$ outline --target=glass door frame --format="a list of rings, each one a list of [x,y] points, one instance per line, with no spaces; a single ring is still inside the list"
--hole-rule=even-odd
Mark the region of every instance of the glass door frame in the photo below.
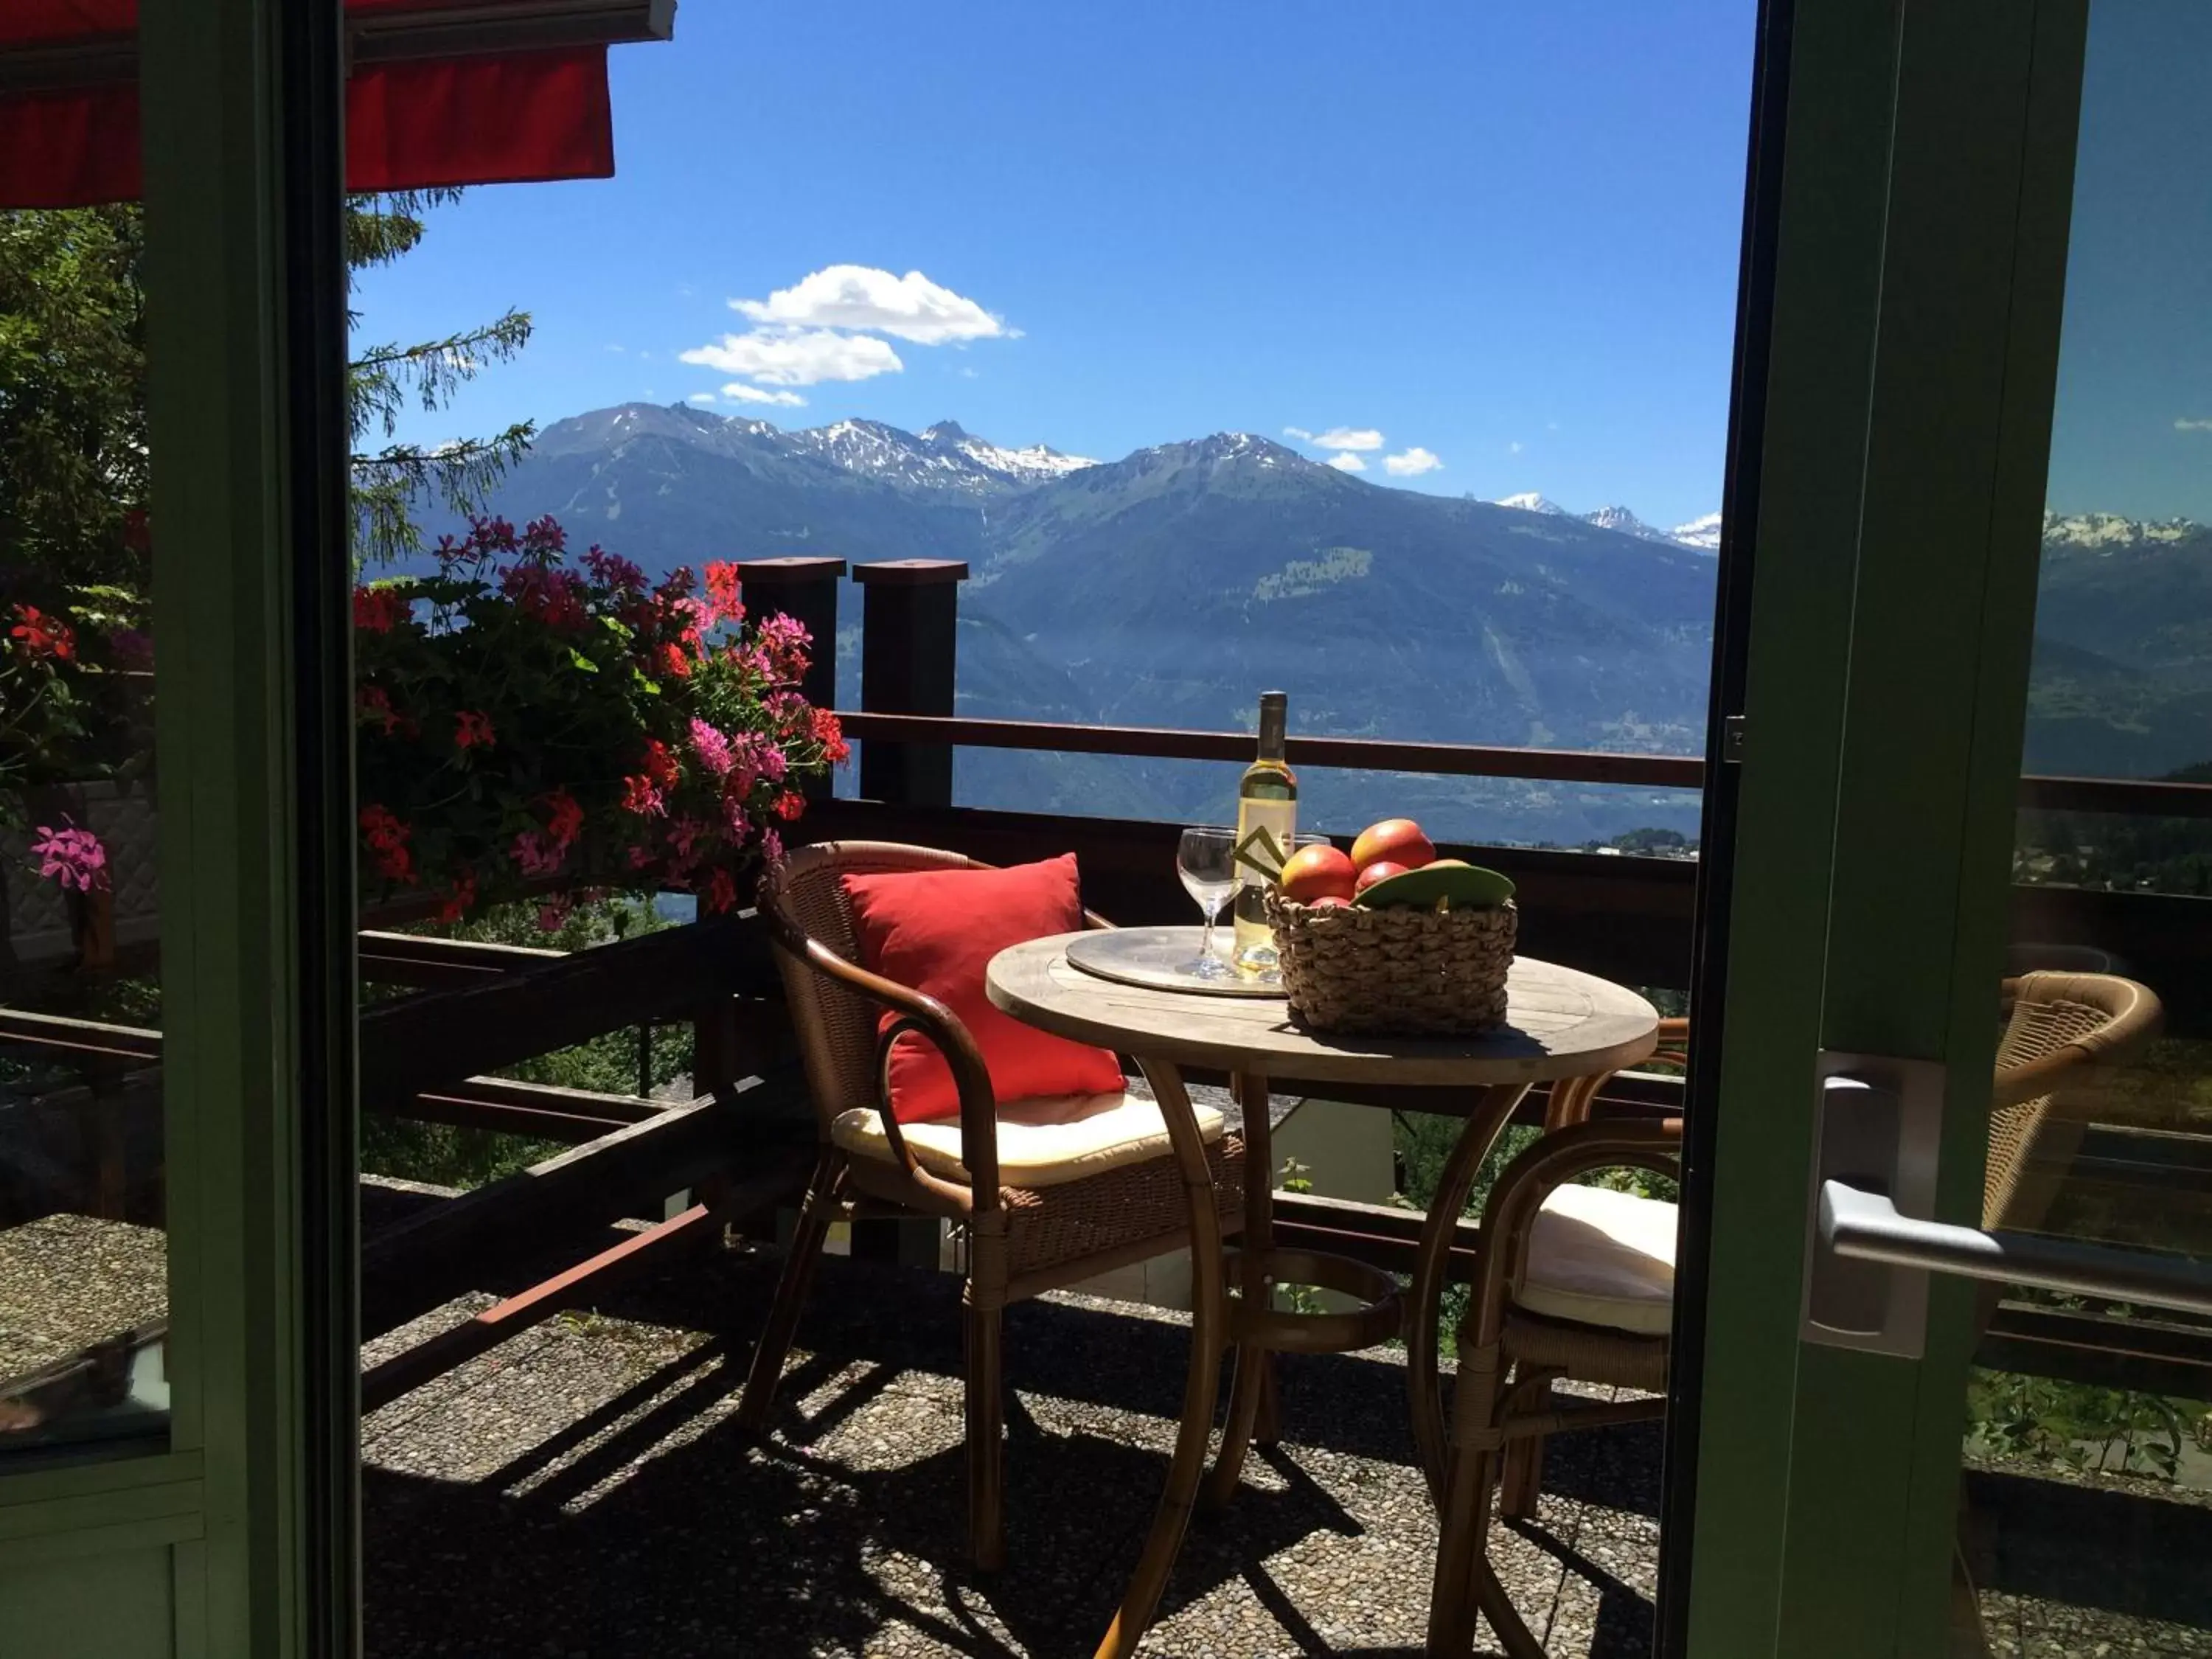
[[[1972,1292],[1959,1280],[1931,1284],[1923,1356],[1914,1360],[1802,1344],[1798,1336],[1809,1231],[1817,1057],[1824,1048],[1940,1062],[1948,1081],[1935,1214],[1978,1222],[2053,392],[2087,0],[1901,0],[1875,9],[1837,0],[1771,0],[1765,9],[1717,669],[1685,1191],[1660,1617],[1662,1652],[1847,1659],[1944,1652]]]
[[[154,601],[161,665],[156,720],[165,1014],[162,1091],[167,1188],[171,1415],[165,1446],[112,1446],[0,1471],[0,1628],[40,1654],[274,1658],[357,1651],[357,1364],[353,1312],[353,884],[342,182],[341,0],[143,0],[140,13],[152,525],[162,573]]]

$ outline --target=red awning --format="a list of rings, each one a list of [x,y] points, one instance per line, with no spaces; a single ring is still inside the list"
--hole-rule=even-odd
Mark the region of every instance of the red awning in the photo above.
[[[356,191],[610,176],[615,168],[605,48],[612,41],[667,37],[673,11],[668,0],[345,0],[353,64],[347,85],[347,187]],[[136,198],[142,185],[136,53],[137,0],[8,0],[0,8],[0,207],[60,207]]]

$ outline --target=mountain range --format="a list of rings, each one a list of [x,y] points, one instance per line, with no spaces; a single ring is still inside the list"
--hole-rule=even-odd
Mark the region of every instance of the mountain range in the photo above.
[[[1288,690],[1294,732],[1680,754],[1703,748],[1718,515],[1661,532],[1617,506],[1577,516],[1532,495],[1495,503],[1373,485],[1255,434],[1228,433],[1142,449],[1113,462],[988,442],[946,421],[917,434],[860,419],[798,432],[684,406],[629,404],[554,422],[495,492],[489,508],[517,520],[551,513],[577,543],[598,541],[650,568],[811,551],[860,561],[917,556],[964,560],[972,574],[960,597],[957,708],[975,715],[1220,729],[1249,728],[1260,689]],[[2046,526],[2045,591],[2064,596],[2039,639],[2029,759],[2036,769],[2151,774],[2212,755],[2212,640],[2173,618],[2212,618],[2212,532],[2084,515]],[[1316,772],[1304,781],[1304,821],[1351,829],[1389,808],[1453,839],[1579,842],[1644,825],[1695,830],[1697,797],[1679,793],[1510,781]],[[966,804],[1186,820],[1228,815],[1235,767],[969,749],[956,757],[956,795]],[[856,707],[860,595],[840,600],[840,703]]]

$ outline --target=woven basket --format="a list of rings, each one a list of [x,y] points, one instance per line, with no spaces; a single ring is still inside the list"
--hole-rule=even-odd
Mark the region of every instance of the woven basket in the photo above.
[[[1373,909],[1355,905],[1316,908],[1285,898],[1273,889],[1263,895],[1291,1013],[1300,1024],[1316,1031],[1401,1035],[1470,1035],[1502,1025],[1507,1011],[1507,981],[1516,940],[1518,912],[1513,904],[1439,912],[1407,907]]]

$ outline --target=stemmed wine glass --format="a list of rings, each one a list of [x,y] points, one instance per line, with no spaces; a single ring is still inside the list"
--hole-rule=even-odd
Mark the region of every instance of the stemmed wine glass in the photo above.
[[[1236,891],[1239,878],[1234,864],[1235,831],[1228,827],[1206,826],[1183,829],[1177,849],[1177,872],[1187,891],[1201,909],[1205,923],[1198,957],[1185,970],[1197,978],[1212,979],[1227,977],[1234,971],[1212,952],[1213,929],[1219,911]]]

